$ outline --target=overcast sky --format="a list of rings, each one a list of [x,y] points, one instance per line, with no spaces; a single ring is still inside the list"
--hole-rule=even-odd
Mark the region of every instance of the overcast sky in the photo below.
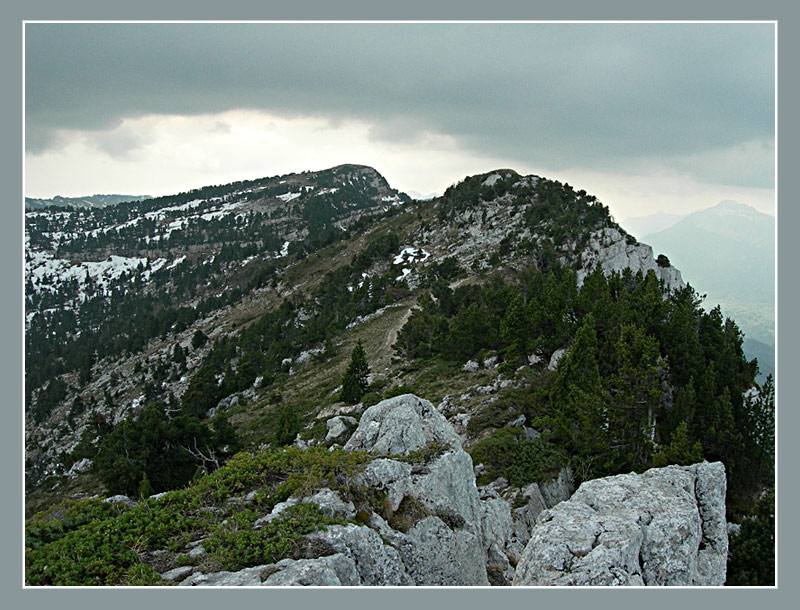
[[[660,211],[684,213],[731,198],[774,214],[774,26],[770,24],[111,24],[28,23],[25,28],[26,196],[42,197],[113,193],[161,195],[213,184],[352,163],[372,165],[398,189],[423,193],[440,192],[467,175],[504,167],[566,181],[599,197],[619,220]]]

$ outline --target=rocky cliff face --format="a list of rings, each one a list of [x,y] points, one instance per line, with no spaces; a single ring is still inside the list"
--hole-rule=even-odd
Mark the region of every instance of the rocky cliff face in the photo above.
[[[676,290],[686,287],[679,270],[671,266],[661,267],[654,258],[652,247],[627,238],[617,228],[604,228],[592,233],[588,245],[582,253],[582,267],[577,273],[578,284],[582,285],[584,279],[597,264],[601,265],[605,274],[609,275],[614,272],[621,272],[628,268],[635,274],[640,271],[645,274],[652,269],[658,279],[664,282],[669,289]]]
[[[724,517],[725,475],[721,463],[654,469],[640,475],[621,475],[584,483],[569,501],[556,503],[568,486],[560,479],[524,490],[529,503],[515,509],[491,487],[477,488],[472,463],[452,425],[430,402],[410,394],[385,400],[366,410],[344,449],[366,451],[377,455],[349,484],[383,499],[382,506],[359,518],[365,525],[338,525],[307,535],[308,546],[319,550],[317,557],[282,560],[274,564],[246,568],[238,572],[205,573],[183,569],[180,574],[165,574],[186,586],[295,585],[445,586],[498,585],[720,585],[724,583],[727,536]],[[290,498],[259,521],[269,521],[293,503],[310,500],[328,514],[353,520],[357,516],[354,506],[328,489],[307,498]]]

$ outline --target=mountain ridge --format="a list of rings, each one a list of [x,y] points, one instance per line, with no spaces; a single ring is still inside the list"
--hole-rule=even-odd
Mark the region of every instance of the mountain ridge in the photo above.
[[[47,353],[72,358],[43,337],[73,320],[80,309],[93,301],[105,301],[103,317],[73,336],[77,340],[102,332],[115,299],[125,298],[125,288],[133,278],[148,301],[168,315],[156,328],[143,316],[137,330],[127,330],[126,351],[134,353],[147,346],[147,334],[140,340],[142,323],[151,337],[175,327],[184,336],[193,331],[194,320],[205,321],[201,328],[213,339],[256,317],[255,312],[297,294],[291,269],[304,262],[315,230],[324,226],[329,236],[310,248],[325,247],[336,235],[347,236],[346,225],[359,222],[363,212],[393,215],[411,200],[393,190],[375,169],[347,163],[321,172],[303,172],[200,189],[105,210],[76,212],[74,219],[99,215],[88,236],[73,247],[77,226],[37,227],[42,218],[36,211],[26,215],[29,232],[27,325],[29,342],[40,342]],[[628,268],[645,272],[652,270],[674,288],[684,287],[679,273],[655,263],[651,248],[643,246],[612,221],[607,209],[592,196],[558,183],[500,168],[465,178],[427,206],[436,214],[419,224],[414,242],[400,240],[374,247],[382,254],[407,246],[425,256],[387,266],[369,254],[359,287],[351,283],[349,290],[360,288],[366,278],[397,268],[393,274],[413,291],[420,284],[420,264],[441,268],[445,263],[483,273],[504,260],[510,271],[531,263],[541,266],[585,264],[578,272],[579,286],[597,263],[604,264],[607,273]],[[136,410],[123,405],[141,405],[153,393],[152,385],[124,393],[126,400],[105,416],[114,423]],[[78,357],[80,377],[99,379],[94,371],[110,347],[95,350],[95,358]],[[40,392],[33,411],[47,418],[46,411],[63,398],[61,391]],[[188,381],[185,375],[173,381],[161,380],[161,395],[185,393]],[[210,272],[218,276],[205,287],[186,285],[182,278]],[[37,384],[36,375],[46,380],[40,366],[27,372],[29,401]],[[219,305],[233,322],[209,327]],[[181,306],[171,315],[168,298],[180,304],[183,295],[193,295],[189,308]],[[363,187],[366,199],[349,201],[347,197],[364,196],[348,192],[355,179]],[[514,194],[514,189],[530,194],[545,189],[531,201]],[[137,256],[107,255],[111,246],[126,254],[141,252]],[[170,298],[163,289],[178,282],[178,292]],[[29,427],[30,439],[39,444],[41,432]],[[185,234],[189,249],[178,245],[178,234]],[[284,278],[275,274],[289,260]],[[246,295],[247,290],[266,295],[255,299]],[[254,247],[247,245],[255,234],[260,238]],[[570,208],[570,196],[583,207]],[[248,224],[272,227],[269,233]],[[86,250],[98,250],[95,262]],[[227,245],[231,239],[239,241],[236,248]],[[63,293],[70,299],[61,301],[56,295]],[[40,328],[43,315],[50,322]],[[331,198],[344,191],[345,199]],[[98,377],[108,385],[108,375]],[[102,224],[112,222],[111,232]],[[53,221],[63,223],[63,215]]]
[[[41,198],[25,197],[25,211],[31,211],[54,207],[93,208],[111,206],[130,201],[140,201],[152,198],[146,195],[95,194],[91,195],[74,197],[66,197],[58,195],[51,198]]]
[[[411,200],[393,189],[377,171],[365,166],[345,164],[318,172],[303,172],[200,189],[181,194],[97,210],[51,216],[39,211],[26,214],[28,248],[26,256],[28,348],[31,362],[36,361],[34,344],[52,357],[79,359],[82,378],[92,377],[97,360],[118,347],[93,347],[96,357],[72,356],[46,338],[47,334],[81,319],[79,311],[94,302],[102,303],[102,317],[87,317],[75,339],[108,336],[103,329],[112,321],[114,308],[137,296],[126,289],[135,278],[138,292],[166,315],[163,324],[180,330],[214,311],[223,302],[237,303],[247,288],[270,295],[262,303],[246,297],[230,311],[260,309],[292,294],[295,279],[279,278],[275,271],[293,259],[286,271],[302,262],[307,252],[347,234],[346,227],[358,222],[364,213],[392,215]],[[617,230],[605,207],[583,191],[576,193],[567,185],[547,186],[547,200],[531,208],[509,189],[533,193],[540,178],[501,169],[472,176],[449,188],[443,196],[419,209],[437,209],[435,217],[420,224],[414,248],[430,249],[428,265],[440,265],[453,258],[459,266],[489,269],[515,248],[517,257],[507,263],[516,269],[526,260],[547,266],[575,259],[578,250],[592,244],[593,258],[601,257],[609,243],[620,243],[620,265],[627,264],[632,253],[637,262],[661,272],[646,250],[639,256],[634,238]],[[164,331],[148,322],[149,308],[135,327],[116,326],[127,336],[124,345],[134,353],[146,346],[147,337]],[[588,229],[583,229],[582,244],[566,239],[566,226],[595,222],[589,218],[601,219],[612,240],[590,241]],[[27,371],[28,397],[36,385],[59,370],[48,373],[40,365]],[[403,262],[393,266],[412,290],[419,282],[413,258],[406,273]],[[566,195],[586,201],[585,212],[570,211],[562,203]],[[56,398],[35,401],[41,418]],[[192,286],[183,280],[200,273],[208,286]],[[379,247],[376,253],[410,244],[391,242]],[[174,381],[168,386],[179,396],[187,386]],[[213,338],[228,325],[205,331]],[[543,254],[531,240],[542,241],[547,246]],[[387,271],[384,262],[366,275]],[[145,400],[127,392],[127,401]],[[180,307],[171,315],[170,300]],[[189,309],[180,304],[191,296]],[[509,233],[522,245],[514,246]],[[142,327],[153,329],[141,336]],[[520,213],[530,208],[532,217]],[[123,416],[118,410],[111,421]],[[364,262],[371,265],[372,254]]]
[[[711,418],[739,427],[768,410],[769,391],[753,385],[754,365],[744,358],[735,323],[699,309],[697,297],[676,268],[615,223],[603,203],[568,184],[502,169],[465,177],[432,201],[416,201],[392,188],[373,167],[348,165],[208,187],[175,195],[95,210],[26,213],[26,510],[29,515],[65,499],[114,494],[144,495],[182,489],[244,459],[316,461],[345,442],[366,410],[384,399],[413,394],[431,402],[459,437],[483,493],[512,504],[527,484],[558,488],[574,475],[576,482],[665,463],[696,463],[703,458],[725,462],[733,480],[726,509],[738,518],[748,509],[750,488],[763,484],[767,459],[755,465],[758,443],[738,427],[735,433],[750,444],[720,443]],[[459,519],[433,504],[424,509],[454,532],[453,544],[474,544],[459,533]],[[411,500],[380,513],[403,531],[406,512],[421,510]],[[418,476],[443,448],[423,447]],[[496,582],[509,579],[512,565],[497,558]],[[288,499],[283,489],[269,491],[269,506]],[[241,536],[250,537],[250,522],[243,516]],[[436,521],[424,526],[450,536]]]

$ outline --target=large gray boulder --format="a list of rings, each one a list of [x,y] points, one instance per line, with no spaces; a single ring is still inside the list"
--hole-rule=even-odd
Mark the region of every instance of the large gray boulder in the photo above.
[[[449,448],[436,455],[420,467],[414,468],[409,464],[395,459],[379,458],[372,461],[359,476],[358,483],[367,488],[379,490],[386,494],[389,512],[397,511],[403,499],[410,496],[422,503],[433,514],[452,515],[463,520],[465,527],[480,536],[482,511],[475,481],[472,459],[462,448],[460,438],[446,418],[427,401],[409,394],[385,400],[367,409],[360,420],[358,427],[345,446],[345,450],[364,450],[386,455],[405,455],[433,444]]]
[[[336,517],[346,519],[352,519],[356,516],[356,511],[352,502],[342,500],[339,494],[327,488],[323,488],[311,496],[301,498],[293,496],[284,501],[279,503],[274,506],[271,512],[257,519],[254,523],[254,529],[260,529],[266,524],[280,517],[284,511],[290,507],[302,502],[304,503],[309,502],[315,504],[327,517]]]
[[[561,502],[569,499],[574,491],[573,482],[573,471],[568,467],[562,467],[555,478],[537,483],[547,508],[551,508]]]
[[[483,545],[487,553],[487,571],[491,572],[493,579],[492,584],[509,584],[514,575],[514,568],[510,561],[509,556],[516,557],[521,554],[522,546],[516,541],[510,504],[489,487],[481,489],[480,503],[482,512],[481,519],[481,529]]]
[[[696,465],[697,476],[695,489],[702,526],[702,537],[701,548],[698,554],[698,580],[712,584],[724,584],[727,564],[728,542],[725,501],[726,493],[726,478],[723,465],[717,462],[710,464],[706,462]]]
[[[366,410],[344,449],[369,451],[387,456],[372,460],[355,480],[356,485],[383,497],[382,517],[374,513],[371,523],[386,541],[398,551],[411,583],[419,585],[488,585],[486,573],[487,548],[495,538],[494,534],[485,536],[483,521],[485,512],[478,494],[471,457],[462,448],[460,438],[446,418],[427,401],[410,394],[385,400]],[[422,463],[411,463],[388,456],[403,456],[425,448],[435,447],[438,451]]]
[[[419,521],[405,534],[401,534],[396,544],[413,584],[427,586],[457,586],[488,585],[485,557],[481,539],[470,531],[460,528],[452,529],[438,517],[432,516]]]
[[[548,508],[547,504],[537,483],[532,483],[521,489],[520,496],[526,502],[520,507],[513,509],[513,522],[514,536],[521,544],[526,545],[529,540],[539,514]]]
[[[182,586],[260,586],[262,583],[261,578],[263,570],[268,566],[260,564],[259,566],[249,567],[236,572],[224,571],[216,572],[205,574],[200,572],[193,574],[179,583]]]
[[[180,566],[167,571],[160,574],[161,578],[168,581],[178,582],[184,579],[194,571],[194,566]]]
[[[327,430],[328,430],[325,440],[326,442],[336,440],[343,436],[347,432],[349,428],[356,425],[357,421],[355,418],[347,416],[335,416],[326,421]]]
[[[385,455],[403,455],[423,448],[433,443],[461,447],[461,439],[443,415],[437,411],[430,402],[411,394],[406,394],[381,401],[366,410],[362,415],[357,429],[345,445],[345,450],[359,450]]]
[[[483,540],[489,554],[488,558],[489,564],[502,565],[508,563],[505,554],[505,548],[511,543],[513,535],[513,524],[510,504],[492,490],[482,489],[481,506],[482,512],[481,519]]]
[[[482,511],[475,479],[472,458],[460,448],[446,452],[429,462],[420,473],[412,471],[411,478],[412,495],[418,499],[434,513],[440,515],[453,515],[463,520],[466,528],[480,536]]]
[[[106,498],[101,501],[104,503],[112,503],[123,504],[129,508],[133,508],[137,506],[138,502],[132,499],[125,495],[115,495]]]
[[[703,586],[724,584],[728,543],[725,521],[725,473],[722,463],[703,463],[690,466],[671,466],[650,470],[640,475],[631,473],[584,482],[571,499],[543,512],[540,516],[517,568],[513,584],[534,586],[551,585],[688,585]]]
[[[345,526],[330,526],[324,531],[319,531],[307,536],[308,540],[320,542],[331,547],[337,552],[352,559],[359,576],[360,584],[370,586],[400,586],[413,584],[407,573],[399,554],[394,548],[385,544],[377,533],[368,527],[352,525]]]
[[[285,559],[269,566],[264,572],[274,571],[260,583],[264,586],[353,586],[362,584],[353,559],[341,553],[312,559]]]
[[[413,469],[410,464],[387,458],[377,458],[368,463],[362,472],[357,475],[355,480],[356,484],[368,489],[379,490],[385,494],[384,504],[393,512],[397,510],[400,504],[405,497],[412,494],[414,487],[411,475]]]
[[[355,508],[352,502],[347,501],[343,501],[338,493],[327,488],[323,488],[311,496],[302,500],[311,502],[318,506],[324,514],[330,517],[337,517],[347,519],[353,519],[356,514]]]

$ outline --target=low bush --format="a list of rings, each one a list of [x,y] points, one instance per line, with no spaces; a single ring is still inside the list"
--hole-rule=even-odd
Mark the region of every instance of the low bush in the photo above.
[[[472,449],[471,454],[474,464],[482,463],[486,468],[486,474],[479,478],[478,484],[482,485],[502,476],[511,484],[518,487],[550,478],[556,475],[558,471],[566,462],[566,458],[560,450],[541,437],[529,442],[526,438],[522,430],[518,428],[505,427],[498,430],[490,437],[481,441]]]
[[[289,507],[277,518],[258,529],[252,528],[260,513],[252,510],[244,510],[237,512],[229,518],[224,526],[218,528],[203,544],[211,559],[217,561],[225,570],[236,571],[248,566],[272,563],[290,555],[302,537],[324,525],[337,524],[345,524],[343,520],[326,517],[315,504],[305,503]]]
[[[361,402],[364,407],[368,407],[372,406],[383,400],[380,394],[376,392],[370,392],[361,396]]]
[[[307,533],[332,522],[311,505],[298,505],[260,530],[252,530],[252,524],[259,515],[269,513],[275,505],[293,494],[304,495],[325,487],[337,489],[365,463],[367,455],[357,452],[329,451],[324,448],[301,450],[291,447],[284,450],[268,450],[256,454],[240,453],[212,474],[201,476],[184,489],[171,491],[158,498],[149,498],[133,508],[117,503],[105,503],[96,499],[62,503],[29,519],[26,524],[26,585],[137,585],[164,584],[147,559],[154,550],[167,549],[179,555],[192,540],[206,538],[210,559],[229,569],[236,569],[252,562],[277,561],[291,551],[292,543]],[[243,509],[240,501],[228,502],[232,498],[240,498],[255,491],[254,496]]]

